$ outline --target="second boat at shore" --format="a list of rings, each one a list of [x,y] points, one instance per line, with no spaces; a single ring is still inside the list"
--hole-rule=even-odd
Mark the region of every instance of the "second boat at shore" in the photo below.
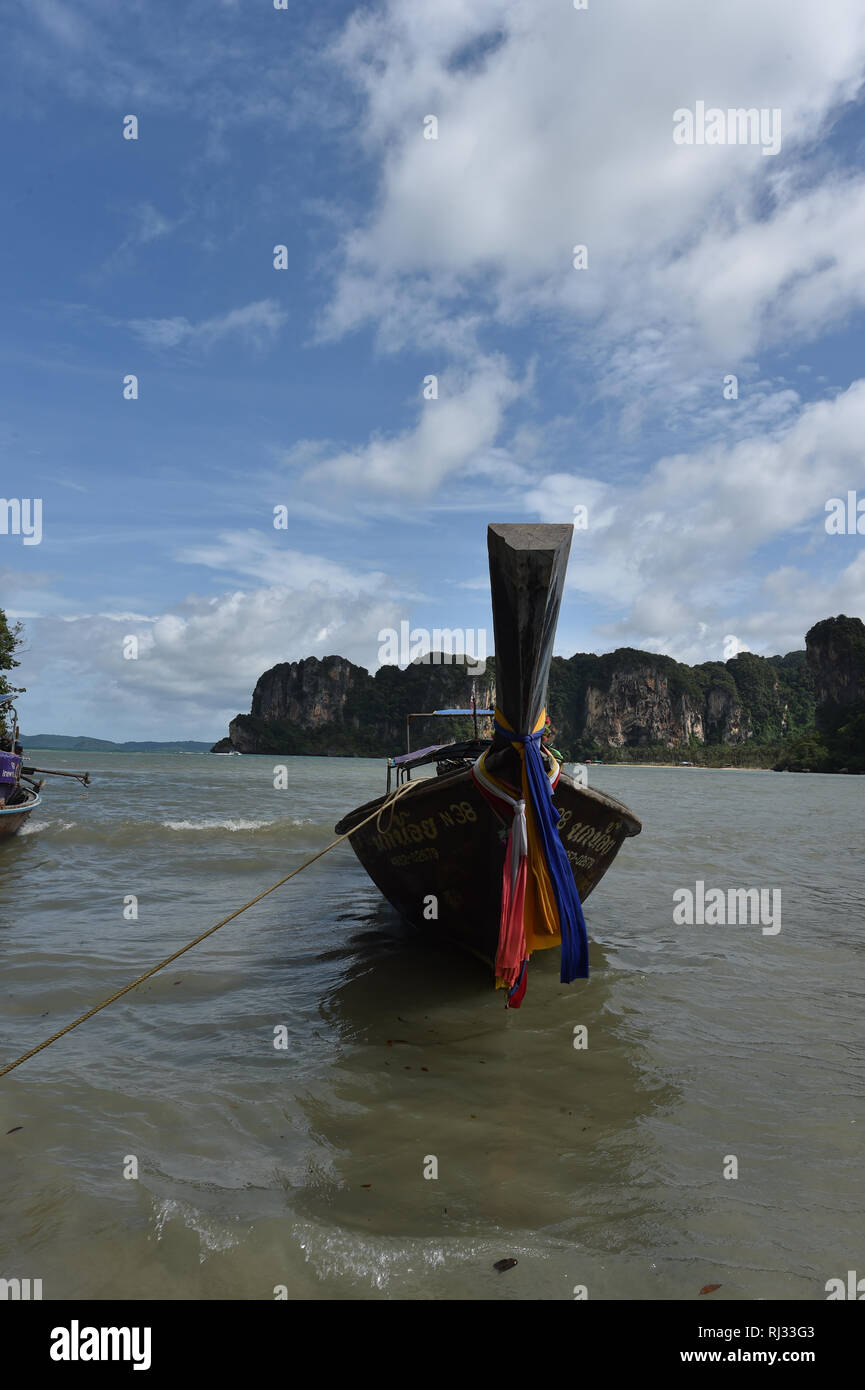
[[[20,831],[32,813],[41,803],[41,790],[45,775],[71,776],[85,785],[89,785],[89,774],[32,767],[24,764],[23,750],[19,740],[18,722],[13,705],[13,695],[0,699],[0,791],[0,839],[9,838]]]

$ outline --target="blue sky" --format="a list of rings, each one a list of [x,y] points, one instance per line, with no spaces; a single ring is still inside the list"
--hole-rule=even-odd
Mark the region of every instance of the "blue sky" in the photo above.
[[[769,0],[694,7],[692,0],[591,0],[586,12],[558,0],[388,0],[274,8],[271,0],[32,1],[25,7],[1,0],[4,175],[0,192],[0,440],[3,496],[43,499],[42,543],[0,533],[0,605],[26,625],[24,730],[138,738],[215,738],[248,702],[257,676],[274,662],[337,652],[374,670],[383,627],[490,628],[484,530],[489,520],[568,520],[585,504],[590,525],[575,535],[557,652],[636,646],[695,661],[721,658],[728,639],[764,655],[803,646],[806,627],[830,613],[865,614],[865,539],[825,533],[826,500],[865,487],[865,265],[862,83],[865,19],[859,0]],[[675,145],[673,112],[696,105],[781,110],[782,149],[767,157],[758,144]],[[138,376],[139,399],[123,400],[123,377]],[[139,660],[123,660],[126,635],[139,636]],[[573,269],[574,245],[588,246],[588,268]],[[122,138],[126,115],[138,116],[138,140]],[[723,379],[738,376],[738,399],[724,400]],[[427,375],[438,376],[438,400],[422,397]],[[288,507],[288,529],[272,527],[276,505]],[[288,247],[288,269],[272,265],[277,244]],[[439,138],[424,139],[424,118],[433,114]]]

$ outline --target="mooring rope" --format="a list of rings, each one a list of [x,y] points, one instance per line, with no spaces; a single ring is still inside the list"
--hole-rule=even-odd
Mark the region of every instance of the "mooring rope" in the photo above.
[[[380,817],[387,804],[405,795],[406,791],[422,786],[423,782],[406,783],[388,795],[376,809],[356,825],[310,857],[290,873],[199,935],[187,944],[157,964],[45,1040],[0,1070],[1,1078],[43,1050],[151,977],[294,877],[337,845],[348,839],[371,820]]]
[[[376,817],[376,829],[382,834],[390,833],[393,821],[395,802],[420,784],[408,780],[394,790],[385,802],[379,807]],[[388,822],[386,827],[382,827],[382,816],[387,806],[389,810]]]

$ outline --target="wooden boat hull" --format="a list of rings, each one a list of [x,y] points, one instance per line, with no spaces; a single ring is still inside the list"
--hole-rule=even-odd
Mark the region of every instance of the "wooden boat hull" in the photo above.
[[[500,925],[502,879],[507,828],[481,794],[468,769],[417,781],[393,805],[383,806],[379,825],[374,819],[352,836],[350,842],[361,864],[391,904],[411,923],[448,939],[494,965]],[[593,789],[580,787],[563,771],[554,794],[554,803],[562,812],[559,830],[581,899],[585,901],[605,874],[625,839],[641,832],[641,822],[618,800]],[[343,834],[385,802],[380,798],[354,810],[335,827]],[[429,898],[435,898],[437,916],[433,916]]]
[[[13,805],[0,808],[0,839],[9,838],[18,832],[36,807],[41,804],[41,797],[38,792],[22,789],[22,800]]]

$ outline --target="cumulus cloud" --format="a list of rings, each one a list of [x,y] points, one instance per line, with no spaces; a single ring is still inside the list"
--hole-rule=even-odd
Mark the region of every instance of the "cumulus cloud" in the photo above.
[[[696,13],[690,0],[614,0],[585,12],[523,0],[437,5],[434,16],[407,0],[392,0],[352,17],[333,53],[366,101],[358,138],[381,170],[380,196],[370,216],[344,238],[342,267],[325,320],[326,332],[338,335],[366,322],[383,323],[399,347],[410,322],[417,342],[449,307],[453,334],[459,338],[459,293],[482,288],[499,323],[511,323],[542,311],[578,326],[594,319],[604,344],[622,342],[649,323],[662,330],[664,366],[735,357],[794,333],[809,335],[833,321],[865,295],[861,225],[865,179],[836,177],[826,156],[814,159],[814,142],[858,91],[865,57],[865,13],[857,0],[835,0],[830,15],[809,0],[737,0]],[[672,141],[673,112],[700,99],[713,106],[781,108],[783,151],[767,159],[756,146],[677,146]],[[572,269],[572,246],[589,247],[589,270]],[[428,113],[438,118],[438,140],[424,140],[422,121]]]
[[[776,431],[661,459],[640,479],[612,486],[601,480],[561,474],[550,475],[523,495],[526,507],[542,521],[568,520],[577,504],[589,505],[589,529],[575,532],[568,585],[592,597],[602,616],[597,631],[609,643],[647,647],[694,661],[720,654],[724,635],[733,632],[755,649],[776,651],[782,638],[792,647],[801,645],[806,627],[829,612],[865,610],[865,565],[860,557],[850,564],[845,538],[825,534],[826,501],[855,487],[862,476],[861,443],[865,429],[865,380],[859,380],[834,400],[810,404]],[[827,564],[840,566],[834,578],[808,581],[785,555],[818,551]],[[785,558],[759,578],[747,564],[754,553],[780,547]],[[604,623],[603,609],[620,615]]]
[[[357,572],[323,557],[286,550],[263,534],[228,532],[206,547],[191,548],[180,557],[222,576],[247,577],[249,586],[224,588],[215,597],[191,596],[161,614],[102,613],[35,616],[28,624],[27,684],[32,691],[23,707],[27,732],[87,732],[112,737],[118,729],[146,729],[149,737],[206,737],[224,732],[228,719],[247,709],[257,676],[278,662],[338,653],[368,668],[377,649],[379,630],[396,626],[405,615],[406,593],[384,572]],[[61,730],[37,727],[46,721],[57,685],[63,687],[66,726]],[[138,639],[138,659],[124,659],[123,642],[128,635]],[[9,575],[23,600],[28,580]],[[83,723],[78,730],[68,728],[71,721]]]
[[[447,372],[439,378],[437,399],[424,400],[419,408],[417,423],[410,429],[389,437],[377,436],[361,447],[319,459],[306,470],[305,479],[317,486],[331,482],[413,497],[431,496],[449,476],[481,463],[484,452],[493,448],[502,428],[506,409],[525,389],[511,375],[502,358],[482,360],[471,373]]]

